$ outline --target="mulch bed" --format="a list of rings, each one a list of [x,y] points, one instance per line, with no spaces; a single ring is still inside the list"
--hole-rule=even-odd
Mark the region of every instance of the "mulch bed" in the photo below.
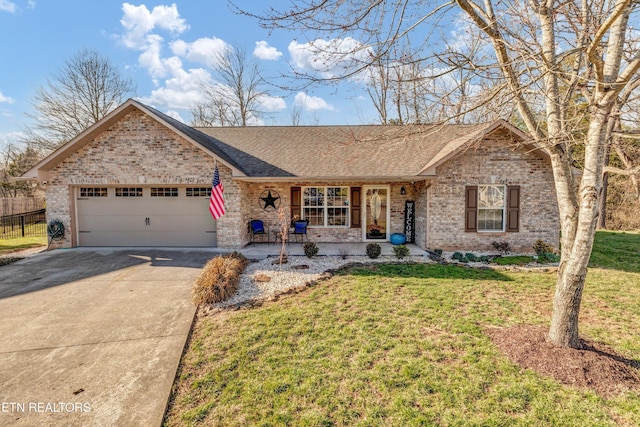
[[[523,368],[533,370],[544,376],[549,376],[566,385],[589,389],[606,398],[611,397],[623,392],[633,390],[640,390],[640,360],[630,360],[620,355],[605,345],[587,340],[581,340],[583,348],[579,350],[554,346],[545,338],[549,328],[529,325],[519,325],[509,328],[487,328],[486,332],[495,344],[509,359]]]

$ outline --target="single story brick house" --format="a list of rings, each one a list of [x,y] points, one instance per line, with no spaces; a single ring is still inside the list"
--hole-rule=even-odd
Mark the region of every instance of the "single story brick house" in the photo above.
[[[514,250],[529,251],[538,238],[557,247],[559,236],[559,218],[550,163],[547,153],[530,144],[526,134],[504,121],[478,125],[348,126],[288,126],[193,128],[135,100],[130,100],[33,167],[22,178],[46,182],[47,219],[60,219],[65,226],[65,236],[51,247],[100,246],[178,246],[239,248],[249,243],[248,221],[258,218],[275,230],[281,206],[288,220],[295,216],[309,221],[308,239],[317,242],[351,242],[388,241],[392,233],[405,233],[408,239],[424,249],[491,251],[493,241],[507,241]],[[208,207],[213,171],[217,163],[224,189],[226,214],[216,221],[209,214]]]

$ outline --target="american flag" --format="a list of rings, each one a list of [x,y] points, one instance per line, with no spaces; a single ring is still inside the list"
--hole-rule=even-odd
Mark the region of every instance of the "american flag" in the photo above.
[[[209,210],[214,219],[218,219],[226,213],[225,204],[223,195],[224,191],[223,185],[221,181],[217,164],[216,164],[213,178],[211,196],[209,204]]]

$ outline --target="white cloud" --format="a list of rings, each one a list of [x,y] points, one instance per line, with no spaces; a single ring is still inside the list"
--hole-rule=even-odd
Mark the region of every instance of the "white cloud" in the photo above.
[[[182,40],[177,40],[171,43],[170,47],[173,53],[178,56],[183,57],[192,62],[209,66],[213,68],[217,67],[217,58],[226,51],[232,47],[221,39],[215,37],[213,38],[201,38],[189,43]]]
[[[187,123],[184,120],[177,111],[173,110],[168,110],[170,111],[166,111],[165,114],[183,123]]]
[[[295,67],[305,72],[314,72],[319,74],[325,78],[330,78],[350,73],[356,70],[359,65],[369,60],[371,53],[371,48],[364,44],[350,37],[334,39],[330,40],[318,39],[308,43],[299,43],[294,40],[289,44],[288,49]]]
[[[150,96],[141,98],[141,101],[153,105],[159,105],[166,106],[172,109],[190,110],[196,103],[203,102],[205,99],[201,84],[212,84],[210,72],[197,67],[196,69],[182,70],[175,70],[176,74],[175,76],[165,81],[163,86],[153,90]]]
[[[16,4],[8,0],[0,0],[0,11],[5,11],[10,13],[14,13],[16,10]]]
[[[17,131],[12,131],[14,132],[4,133],[0,133],[0,146],[3,145],[12,144],[17,145],[15,144],[20,144],[23,139],[24,139],[25,135],[23,132]]]
[[[28,8],[30,9],[34,9],[36,5],[36,1],[34,0],[28,0],[27,5]]]
[[[0,91],[0,103],[10,103],[8,104],[15,102],[13,101],[15,100],[10,97],[3,95],[2,91]]]
[[[286,109],[286,103],[282,97],[276,97],[268,95],[261,95],[258,100],[259,104],[267,111],[271,112],[280,111]]]
[[[319,97],[314,96],[310,96],[300,91],[294,98],[294,105],[299,106],[303,108],[307,111],[330,110],[335,109],[323,99]]]
[[[124,14],[120,22],[126,31],[122,38],[123,43],[130,48],[142,50],[147,46],[147,35],[155,28],[163,29],[178,34],[183,32],[189,28],[184,19],[180,18],[176,5],[166,6],[162,5],[154,7],[150,12],[146,5],[135,6],[128,3],[123,3],[122,10]]]
[[[256,57],[263,60],[278,60],[282,56],[282,52],[278,51],[275,47],[269,46],[267,41],[257,41],[253,54]]]

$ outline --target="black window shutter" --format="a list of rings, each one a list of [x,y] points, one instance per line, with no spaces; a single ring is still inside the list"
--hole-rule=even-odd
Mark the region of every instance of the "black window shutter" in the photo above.
[[[350,198],[351,208],[351,222],[350,224],[351,228],[361,228],[361,187],[351,187],[351,194]]]
[[[302,219],[301,212],[301,187],[291,187],[291,222],[295,219]]]
[[[520,186],[507,186],[507,232],[519,232],[519,219],[520,197]]]
[[[478,191],[477,186],[466,186],[465,189],[465,232],[473,232],[477,231],[477,207]]]

